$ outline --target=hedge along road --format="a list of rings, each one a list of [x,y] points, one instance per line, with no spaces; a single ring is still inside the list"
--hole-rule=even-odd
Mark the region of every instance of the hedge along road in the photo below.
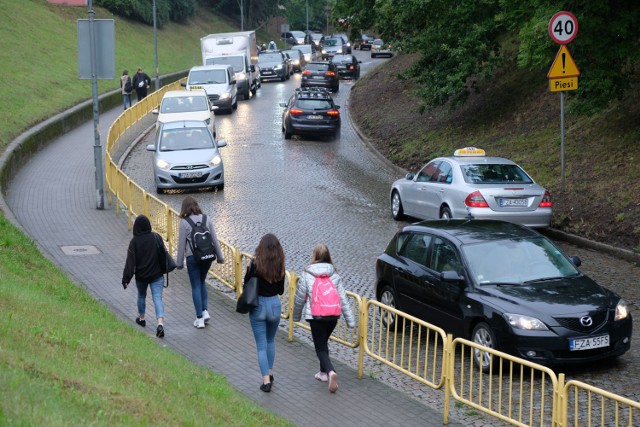
[[[398,228],[407,223],[394,221],[391,217],[388,198],[391,183],[404,174],[368,147],[357,134],[349,119],[348,93],[354,83],[341,80],[340,91],[333,97],[341,107],[342,129],[339,140],[294,137],[286,141],[281,131],[281,102],[286,102],[300,82],[300,74],[295,74],[288,82],[264,82],[256,97],[247,101],[240,101],[237,111],[230,115],[216,115],[217,135],[228,142],[228,146],[221,149],[225,170],[225,186],[223,191],[170,192],[159,197],[178,211],[185,194],[195,195],[204,210],[214,219],[218,235],[230,244],[251,253],[264,233],[272,232],[280,238],[287,255],[287,269],[299,272],[308,263],[313,245],[322,241],[329,246],[335,264],[345,279],[348,290],[370,298],[375,296],[375,261]],[[623,296],[631,306],[634,317],[634,328],[638,331],[640,291],[637,279],[640,275],[640,268],[630,263],[602,253],[557,241],[569,255],[578,255],[583,261],[582,270],[601,284]],[[573,368],[562,368],[568,379],[576,379],[640,402],[640,345],[633,339],[631,351],[620,358]],[[155,195],[150,152],[145,149],[146,143],[152,143],[153,131],[131,151],[123,167],[126,173],[147,191]],[[441,407],[441,393],[428,392],[400,374],[389,372],[384,375],[385,380],[436,407]],[[354,51],[361,61],[363,75],[384,60],[370,59],[368,53]],[[340,358],[355,366],[357,360],[351,351],[335,346]],[[384,105],[371,106],[384,114]]]

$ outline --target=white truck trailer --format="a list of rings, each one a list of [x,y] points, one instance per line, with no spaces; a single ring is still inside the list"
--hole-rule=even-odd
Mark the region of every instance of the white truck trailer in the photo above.
[[[203,65],[230,65],[233,67],[237,84],[238,95],[242,95],[245,99],[249,99],[251,92],[254,96],[260,85],[260,75],[257,63],[258,59],[258,54],[255,31],[245,31],[243,32],[235,32],[211,34],[201,38],[201,46]]]

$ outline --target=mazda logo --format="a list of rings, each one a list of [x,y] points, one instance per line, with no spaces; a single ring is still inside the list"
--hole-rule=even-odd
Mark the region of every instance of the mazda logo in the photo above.
[[[592,318],[589,316],[584,316],[580,318],[580,321],[581,325],[587,327],[592,326],[593,322]]]

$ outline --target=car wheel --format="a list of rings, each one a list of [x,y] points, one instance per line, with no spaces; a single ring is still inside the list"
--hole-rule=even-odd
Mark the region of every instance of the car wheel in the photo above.
[[[395,309],[400,309],[397,305],[397,298],[394,290],[389,286],[385,286],[382,291],[379,302],[385,305]],[[382,323],[385,327],[392,329],[395,327],[396,317],[395,313],[389,312],[391,311],[381,309],[380,312]]]
[[[156,188],[156,193],[159,194],[163,194],[165,193],[164,189],[160,188]]]
[[[339,85],[336,85],[336,86],[332,88],[332,92],[337,93],[339,90]]]
[[[392,217],[396,220],[400,220],[404,218],[404,213],[401,198],[398,191],[393,191],[391,199],[391,205]]]
[[[286,77],[286,76],[283,75],[280,79],[281,81],[285,81]]]
[[[452,215],[450,209],[447,207],[443,207],[442,209],[441,207],[440,217],[441,219],[445,219],[447,220],[452,219]]]
[[[211,188],[215,189],[214,190],[214,192],[217,188],[217,191],[220,191],[224,190],[224,183],[223,183],[221,184],[220,184]]]
[[[339,140],[340,138],[341,133],[340,129],[338,129],[333,133],[332,138],[334,140]]]
[[[237,100],[237,98],[234,103],[232,105],[232,110],[237,110],[238,105]]]
[[[286,128],[286,127],[282,130],[284,130],[284,138],[287,139],[291,139],[292,137],[292,133],[288,132]]]
[[[491,328],[486,323],[482,322],[475,326],[472,333],[472,341],[477,344],[493,349],[497,349],[497,343],[495,335]],[[474,355],[473,353],[474,363],[485,373],[489,373],[493,360],[492,355],[489,353],[478,349],[474,349]]]
[[[243,96],[244,100],[249,100],[250,98],[250,94],[251,92],[248,87],[246,91]]]
[[[376,55],[372,53],[371,56],[371,58],[375,58],[376,56]]]

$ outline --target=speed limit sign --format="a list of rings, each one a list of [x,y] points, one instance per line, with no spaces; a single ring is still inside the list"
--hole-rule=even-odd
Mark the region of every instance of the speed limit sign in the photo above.
[[[578,30],[578,22],[576,18],[571,12],[562,11],[555,14],[551,19],[549,23],[549,28],[548,30],[551,37],[556,43],[564,45],[569,43],[576,37]]]

